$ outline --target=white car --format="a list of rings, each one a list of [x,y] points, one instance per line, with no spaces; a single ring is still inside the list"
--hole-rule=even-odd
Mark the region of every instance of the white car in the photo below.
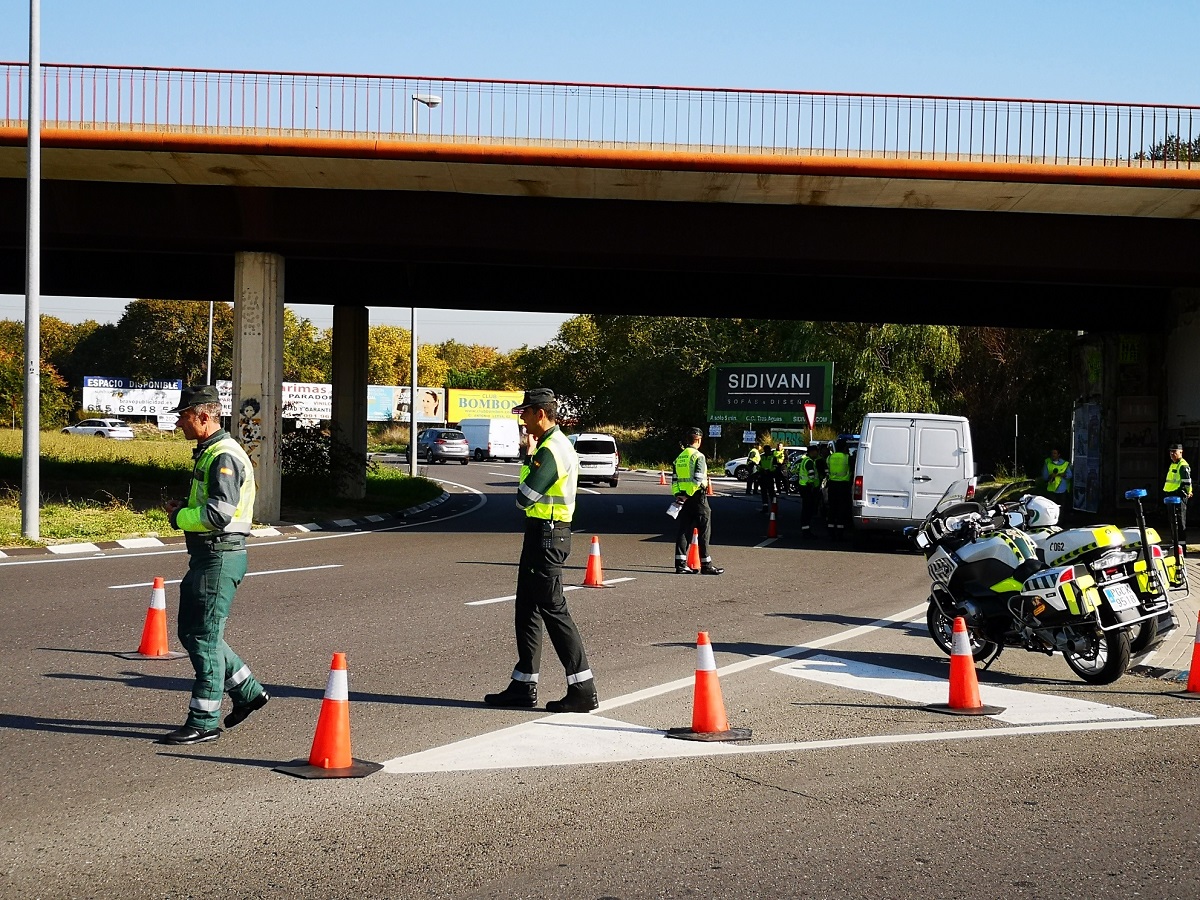
[[[749,470],[748,463],[748,457],[744,456],[728,461],[725,466],[725,472],[727,476],[733,477],[740,481],[745,481],[748,475]]]
[[[579,482],[606,483],[615,488],[619,482],[619,452],[614,438],[604,434],[585,433],[570,435],[568,439],[574,447],[580,462]]]
[[[130,440],[134,438],[133,430],[125,421],[114,418],[95,418],[83,420],[76,424],[62,428],[62,433],[111,438],[121,440]]]

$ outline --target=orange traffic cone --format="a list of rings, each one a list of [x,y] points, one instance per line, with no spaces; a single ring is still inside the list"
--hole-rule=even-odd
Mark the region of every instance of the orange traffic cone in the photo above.
[[[778,538],[777,523],[777,501],[773,500],[771,504],[767,535],[768,538]]]
[[[1172,696],[1188,699],[1200,700],[1200,614],[1198,614],[1197,629],[1195,637],[1186,687],[1185,691],[1179,692],[1170,692]]]
[[[697,665],[695,676],[692,724],[690,728],[671,728],[666,736],[682,739],[705,741],[723,741],[750,740],[751,729],[730,727],[726,715],[712,648],[707,632],[699,632],[697,642]]]
[[[714,493],[711,480],[707,481],[706,496],[713,496]]]
[[[692,538],[688,550],[686,560],[686,564],[688,568],[698,571],[701,567],[701,562],[699,553],[698,536],[698,529],[694,528]]]
[[[140,643],[136,652],[118,654],[122,659],[176,659],[188,655],[182,652],[169,650],[166,623],[166,610],[164,578],[155,576],[153,581],[150,605],[147,611]]]
[[[591,546],[583,585],[590,587],[608,587],[604,583],[598,535],[591,538]]]
[[[665,471],[660,469],[660,478],[659,485],[667,485],[668,483],[665,476]]]
[[[383,768],[382,764],[353,759],[351,755],[350,738],[347,665],[345,653],[335,651],[311,750],[307,763],[297,760],[290,764],[275,767],[276,771],[304,778],[364,777]]]
[[[924,706],[928,710],[958,715],[995,715],[1003,711],[1003,707],[986,706],[981,703],[974,661],[964,617],[960,616],[954,619],[950,668],[949,699],[948,704],[935,704]]]

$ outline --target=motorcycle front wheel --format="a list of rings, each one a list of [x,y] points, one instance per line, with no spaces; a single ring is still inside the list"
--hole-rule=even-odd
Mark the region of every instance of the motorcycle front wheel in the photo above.
[[[927,625],[931,638],[946,655],[952,655],[954,619],[943,612],[932,595],[929,599],[927,614]],[[980,635],[977,629],[968,627],[968,634],[974,660],[979,661],[987,660],[994,655],[999,648],[994,642],[988,641]]]
[[[1086,645],[1081,652],[1067,650],[1063,652],[1064,659],[1073,672],[1086,682],[1092,684],[1111,684],[1120,678],[1128,668],[1131,654],[1128,630],[1123,628],[1106,631],[1093,627],[1086,635]]]

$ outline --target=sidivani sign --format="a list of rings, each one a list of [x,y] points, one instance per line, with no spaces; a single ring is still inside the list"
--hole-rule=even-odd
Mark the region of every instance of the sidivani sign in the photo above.
[[[815,424],[831,424],[833,362],[778,362],[774,363],[747,363],[718,365],[710,373],[708,416],[710,422],[752,423],[766,425],[808,425],[804,404],[816,404]]]

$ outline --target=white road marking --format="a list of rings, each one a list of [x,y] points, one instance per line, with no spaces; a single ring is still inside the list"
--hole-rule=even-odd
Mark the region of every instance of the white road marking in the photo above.
[[[329,569],[343,567],[340,563],[306,567],[258,571],[247,572],[246,578],[258,576]],[[109,586],[109,589],[119,589],[152,587],[153,581],[147,582],[117,585]],[[164,584],[178,584],[183,579],[174,579],[172,580],[164,580]]]
[[[515,600],[515,595],[510,595],[482,600],[466,602],[465,605],[470,606],[480,606]],[[608,579],[601,582],[606,586],[610,586],[621,583],[636,580],[634,577],[621,577],[623,578]],[[571,591],[583,589],[588,586],[580,585],[563,586],[563,593]]]
[[[623,505],[619,504],[616,507],[616,511],[619,515],[620,514],[624,512]]]
[[[753,546],[752,549],[758,549],[767,547],[771,545],[777,541],[778,537],[768,538],[762,542],[758,544]]]
[[[775,667],[770,671],[844,688],[898,699],[920,705],[944,703],[948,700],[948,684],[945,678],[878,666],[866,663],[823,655],[818,655]],[[978,686],[982,704],[1005,708],[1003,712],[990,717],[1013,725],[1148,718],[1155,718],[1148,714],[1105,704],[1072,698],[997,687],[983,684]]]
[[[861,746],[984,739],[1046,734],[1200,726],[1200,717],[1125,721],[1078,722],[861,737],[771,744],[709,743],[666,739],[666,732],[587,714],[558,714],[463,741],[389,760],[384,765],[384,772],[403,774],[622,762],[634,760],[794,752]]]

